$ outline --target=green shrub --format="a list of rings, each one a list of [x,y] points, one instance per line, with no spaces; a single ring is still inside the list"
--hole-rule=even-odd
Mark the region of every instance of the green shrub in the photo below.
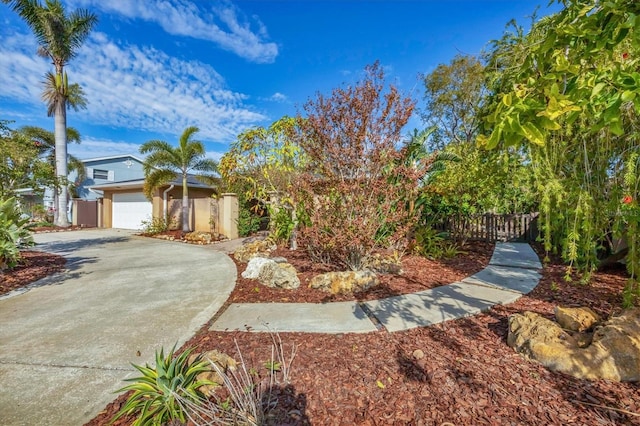
[[[142,221],[142,234],[155,235],[164,232],[168,231],[171,227],[175,225],[175,220],[170,217],[154,217],[150,220],[146,221]]]
[[[189,357],[194,348],[186,350],[174,359],[175,345],[165,358],[163,349],[156,353],[156,368],[151,368],[148,364],[144,367],[133,364],[135,368],[141,372],[142,376],[125,380],[133,383],[118,390],[117,392],[134,391],[130,397],[113,419],[112,422],[125,415],[138,415],[132,426],[140,426],[149,425],[158,426],[177,420],[186,423],[187,415],[181,401],[188,401],[199,404],[205,396],[198,389],[204,385],[214,385],[209,381],[203,381],[196,379],[199,374],[210,370],[209,363],[198,356],[190,364]]]
[[[433,259],[439,258],[450,252],[445,245],[445,241],[446,233],[438,231],[428,226],[423,226],[415,231],[415,239],[414,252],[421,256]]]
[[[0,270],[14,267],[20,259],[20,248],[33,245],[33,240],[28,228],[29,217],[21,213],[15,198],[10,198],[5,200],[0,200]]]
[[[283,207],[272,213],[270,218],[271,234],[277,244],[288,242],[295,228],[295,223],[290,210]]]
[[[254,214],[247,208],[241,208],[239,212],[239,216],[237,220],[238,230],[239,236],[244,237],[248,236],[256,232],[260,229],[262,219],[258,216]]]

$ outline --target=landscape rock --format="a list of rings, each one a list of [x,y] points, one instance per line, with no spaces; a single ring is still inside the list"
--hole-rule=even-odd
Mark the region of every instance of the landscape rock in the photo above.
[[[560,307],[556,307],[554,312],[556,320],[561,327],[567,330],[579,332],[583,332],[593,328],[598,323],[601,321],[600,317],[592,310],[587,307],[574,308]]]
[[[423,359],[425,356],[424,352],[420,349],[416,349],[412,354],[413,358],[417,360]]]
[[[576,333],[572,334],[564,330],[556,323],[531,312],[510,315],[507,343],[517,351],[529,358],[537,361],[551,370],[565,373],[581,379],[600,379],[635,382],[640,381],[640,307],[624,311],[621,315],[613,317],[595,328],[590,345],[584,334]]]
[[[276,245],[268,240],[258,240],[245,244],[234,252],[233,256],[238,262],[247,263],[251,258],[258,257],[268,257],[272,251],[276,249]]]
[[[297,289],[300,285],[300,281],[297,275],[297,272],[294,266],[288,263],[279,263],[269,259],[271,262],[265,262],[262,266],[257,277],[260,283],[268,287],[287,289]]]
[[[400,260],[397,256],[374,254],[368,258],[365,264],[365,268],[372,271],[376,273],[390,274],[401,275],[403,272],[402,268],[402,264]]]
[[[259,277],[260,271],[265,264],[270,263],[277,263],[273,260],[268,258],[262,257],[252,257],[248,262],[247,266],[245,270],[241,275],[243,278],[252,279],[256,279]]]
[[[332,294],[339,294],[352,293],[364,291],[380,283],[376,274],[368,269],[362,271],[330,272],[316,276],[310,282],[309,287],[329,292]]]
[[[214,383],[217,385],[205,385],[200,387],[199,389],[205,396],[212,396],[216,389],[224,384],[224,380],[223,379],[211,363],[215,363],[218,368],[225,374],[229,371],[233,371],[237,369],[237,362],[231,357],[226,354],[215,350],[202,353],[202,359],[209,362],[210,370],[199,374],[196,380],[206,380]],[[192,363],[198,355],[194,354],[189,357],[189,362]]]
[[[196,231],[194,232],[190,232],[184,235],[184,240],[191,243],[200,244],[210,244],[213,239],[211,232]]]

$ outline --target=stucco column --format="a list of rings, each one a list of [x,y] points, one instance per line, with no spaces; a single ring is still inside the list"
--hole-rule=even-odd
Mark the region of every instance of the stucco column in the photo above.
[[[220,205],[218,210],[219,214],[219,233],[230,239],[235,239],[239,237],[238,230],[239,207],[237,194],[233,193],[222,193],[219,200]]]

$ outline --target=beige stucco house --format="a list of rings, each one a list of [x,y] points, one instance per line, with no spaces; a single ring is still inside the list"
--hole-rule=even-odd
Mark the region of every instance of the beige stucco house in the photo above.
[[[144,223],[156,218],[171,217],[174,229],[180,229],[182,221],[182,179],[177,179],[155,191],[150,201],[143,193],[144,179],[136,179],[92,186],[89,190],[100,191],[102,195],[98,222],[100,227],[131,229],[142,229]],[[233,194],[223,194],[217,197],[214,188],[189,177],[188,182],[189,210],[189,222],[191,231],[202,231],[222,234],[229,238],[237,238],[237,226],[238,208],[237,197]]]

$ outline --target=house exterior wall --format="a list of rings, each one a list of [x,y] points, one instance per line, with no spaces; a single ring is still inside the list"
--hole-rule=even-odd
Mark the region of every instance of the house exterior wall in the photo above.
[[[104,184],[112,182],[140,179],[144,179],[144,174],[142,162],[131,156],[120,156],[120,157],[90,160],[84,160],[83,162],[87,171],[87,177],[77,188],[77,198],[92,200],[100,197],[100,195],[88,190],[88,186]],[[98,171],[106,171],[108,175],[104,178],[93,175]],[[69,181],[74,181],[77,177],[77,172],[73,171],[69,176]]]
[[[212,227],[210,222],[211,214],[211,202],[214,201],[211,197],[213,190],[209,189],[193,188],[189,188],[189,228],[196,231],[210,232]],[[167,195],[168,199],[167,207],[169,217],[172,218],[172,229],[181,229],[182,225],[182,187],[175,186]],[[154,217],[164,217],[164,205],[163,194],[166,187],[154,193],[153,210]]]

